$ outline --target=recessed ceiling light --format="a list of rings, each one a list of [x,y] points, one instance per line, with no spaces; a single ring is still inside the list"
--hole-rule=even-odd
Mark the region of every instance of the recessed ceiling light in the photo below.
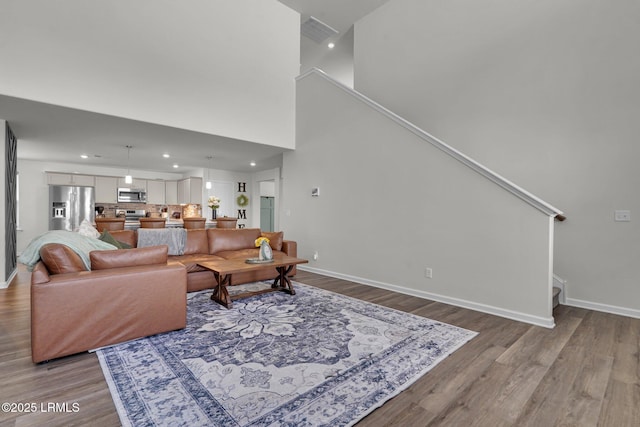
[[[87,159],[89,156],[85,154],[82,154],[80,157],[84,159]]]
[[[178,164],[174,164],[173,167],[173,168],[177,168],[180,166]]]
[[[170,154],[166,153],[164,153],[163,156],[165,158],[170,158]]]
[[[250,164],[250,166],[254,167],[255,165],[256,167],[256,162],[252,161]]]
[[[329,43],[327,44],[329,45],[327,45],[329,49],[333,49],[335,47],[335,43],[331,42]]]

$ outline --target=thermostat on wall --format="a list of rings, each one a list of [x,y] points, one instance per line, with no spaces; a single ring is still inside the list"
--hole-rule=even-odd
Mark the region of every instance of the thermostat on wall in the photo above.
[[[319,188],[317,187],[313,188],[312,187],[311,196],[314,197],[318,197],[319,195]]]

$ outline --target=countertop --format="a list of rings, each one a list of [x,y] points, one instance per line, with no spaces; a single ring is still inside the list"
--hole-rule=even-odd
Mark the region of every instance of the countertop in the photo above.
[[[184,223],[182,219],[168,219],[165,223],[165,227],[183,227]],[[217,221],[213,221],[209,219],[207,219],[205,223],[205,226],[215,226],[217,223]]]

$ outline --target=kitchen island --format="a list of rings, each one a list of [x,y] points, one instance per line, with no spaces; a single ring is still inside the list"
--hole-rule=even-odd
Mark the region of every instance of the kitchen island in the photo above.
[[[165,227],[170,228],[180,228],[184,227],[184,224],[182,219],[167,219],[166,224],[165,222]],[[217,224],[217,221],[213,220],[213,221],[208,219],[205,224],[205,228],[216,228]]]

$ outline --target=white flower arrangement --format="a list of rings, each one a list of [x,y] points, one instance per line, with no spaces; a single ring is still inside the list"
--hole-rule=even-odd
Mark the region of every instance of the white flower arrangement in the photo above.
[[[220,206],[220,199],[214,196],[210,196],[208,199],[208,204],[209,208],[214,209],[218,209]]]

